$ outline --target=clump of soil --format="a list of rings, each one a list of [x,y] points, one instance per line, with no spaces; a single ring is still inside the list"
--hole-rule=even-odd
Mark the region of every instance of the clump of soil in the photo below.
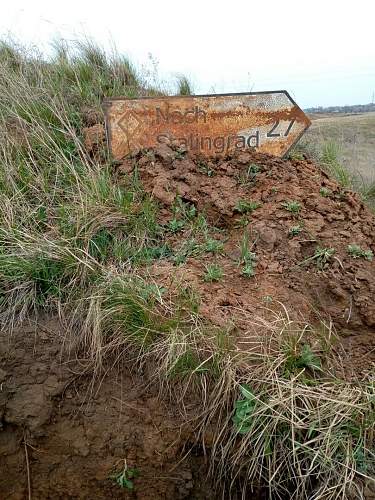
[[[235,318],[237,327],[242,328],[249,337],[248,326],[242,323],[238,311],[256,314],[261,307],[271,307],[280,301],[293,314],[313,323],[321,319],[332,320],[351,357],[351,367],[355,373],[371,371],[371,363],[375,361],[375,260],[371,260],[371,252],[375,253],[375,218],[356,193],[344,190],[315,164],[308,160],[287,160],[253,152],[240,152],[224,159],[207,159],[187,154],[176,146],[162,144],[153,151],[139,152],[118,167],[118,176],[131,173],[135,167],[145,189],[161,203],[161,222],[167,223],[175,217],[173,208],[177,196],[185,203],[205,214],[209,224],[219,229],[214,237],[222,241],[224,250],[216,257],[209,253],[188,256],[184,265],[175,267],[170,261],[159,261],[154,266],[152,272],[156,278],[170,284],[178,276],[198,289],[202,302],[200,312],[217,324],[226,325]],[[248,234],[252,253],[256,253],[255,274],[249,278],[241,274],[241,245],[244,233]],[[224,275],[217,283],[206,283],[203,278],[206,266],[213,262],[222,268]],[[190,236],[182,232],[169,238],[169,244],[176,249]],[[354,258],[348,251],[349,245],[357,245],[368,253],[368,258]]]
[[[95,161],[99,162],[104,159],[103,154],[103,147],[105,143],[105,131],[104,126],[100,123],[95,123],[97,124],[87,127],[83,128],[82,133],[83,137],[83,141],[85,149],[89,154]],[[93,118],[87,113],[87,118],[84,114],[85,119],[89,120]]]

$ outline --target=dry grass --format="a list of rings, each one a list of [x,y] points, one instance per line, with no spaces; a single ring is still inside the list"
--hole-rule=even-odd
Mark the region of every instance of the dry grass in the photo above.
[[[86,331],[94,355],[108,349],[136,356],[138,365],[150,367],[161,391],[169,393],[187,421],[194,422],[203,442],[208,439],[213,473],[220,481],[230,477],[234,488],[241,484],[244,499],[253,486],[267,484],[271,498],[325,498],[329,499],[361,497],[361,481],[370,480],[374,469],[374,382],[350,382],[340,379],[340,359],[331,346],[335,336],[331,324],[321,324],[319,329],[292,321],[284,308],[279,314],[264,310],[263,316],[249,318],[246,311],[242,311],[243,319],[265,339],[254,348],[235,347],[229,331],[210,326],[192,310],[191,304],[181,301],[181,296],[163,297],[159,288],[152,288],[138,277],[115,277],[111,282],[106,279],[106,292],[93,295],[95,305],[88,307],[92,323]],[[192,396],[201,406],[191,408]]]

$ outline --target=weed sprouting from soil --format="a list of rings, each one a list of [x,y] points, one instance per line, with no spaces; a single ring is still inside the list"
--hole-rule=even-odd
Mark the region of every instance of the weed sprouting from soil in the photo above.
[[[256,398],[252,392],[250,386],[245,384],[239,386],[240,391],[244,399],[237,400],[235,404],[235,413],[233,417],[233,422],[238,433],[240,434],[244,434],[248,433],[251,428],[250,424],[253,414],[256,409]]]
[[[248,278],[255,276],[255,270],[256,262],[257,258],[256,253],[251,251],[254,245],[254,242],[250,247],[249,233],[245,231],[242,238],[240,246],[240,260],[239,264],[242,266],[241,273],[244,276]]]
[[[236,202],[235,210],[240,213],[245,214],[250,214],[255,210],[261,206],[261,203],[256,201],[238,200],[237,204]]]
[[[168,224],[168,229],[170,232],[175,233],[182,231],[185,225],[185,221],[183,220],[178,220],[174,218]]]
[[[321,370],[321,362],[318,356],[314,354],[311,348],[308,344],[303,344],[298,352],[297,346],[295,345],[290,346],[286,351],[287,358],[284,367],[284,373],[287,377],[295,375],[302,370]]]
[[[296,225],[291,227],[290,227],[289,231],[289,235],[293,237],[294,236],[296,236],[300,234],[302,230],[302,226],[300,225]]]
[[[246,277],[249,278],[254,276],[256,274],[255,273],[256,253],[251,253],[248,257],[244,265],[241,270],[241,274]]]
[[[124,468],[117,473],[113,474],[110,478],[121,488],[129,490],[134,490],[134,484],[133,480],[139,476],[139,471],[135,468],[128,468],[125,460]]]
[[[331,189],[325,188],[327,187],[322,187],[319,192],[320,192],[320,195],[324,197],[328,197],[332,194],[330,190]]]
[[[209,177],[213,177],[215,175],[215,171],[211,168],[209,166],[207,162],[201,159],[202,160],[198,160],[198,170]]]
[[[304,265],[310,263],[311,261],[315,261],[318,268],[320,269],[324,269],[331,259],[335,252],[335,248],[325,248],[317,247],[315,251],[314,255],[304,260],[301,264]]]
[[[262,171],[262,169],[259,165],[252,163],[247,167],[246,171],[241,173],[238,179],[238,182],[245,187],[248,187],[252,185],[256,182],[257,174]]]
[[[174,255],[174,260],[175,264],[179,265],[185,263],[188,258],[192,256],[198,255],[200,252],[200,248],[195,239],[191,238],[183,241],[183,242]]]
[[[218,254],[223,253],[224,247],[224,245],[222,241],[213,239],[214,238],[208,238],[203,246],[204,251],[209,253]]]
[[[172,208],[172,211],[175,216],[175,217],[179,217],[187,221],[194,219],[197,214],[197,210],[193,204],[186,203],[182,200],[180,196],[177,196],[175,200],[174,204]]]
[[[240,219],[239,219],[235,225],[236,228],[243,228],[247,226],[250,222],[250,221],[249,217],[245,214],[243,215],[242,215]]]
[[[281,203],[284,209],[285,207],[285,209],[293,214],[297,214],[299,213],[301,209],[301,205],[298,201],[292,200]]]
[[[356,258],[363,258],[369,261],[372,261],[373,257],[373,252],[370,250],[363,250],[359,245],[355,244],[350,244],[352,245],[348,245],[347,250],[348,253],[351,257]]]
[[[206,266],[206,270],[204,276],[204,281],[209,282],[214,282],[219,281],[222,279],[223,275],[223,271],[221,267],[217,264],[209,264]]]

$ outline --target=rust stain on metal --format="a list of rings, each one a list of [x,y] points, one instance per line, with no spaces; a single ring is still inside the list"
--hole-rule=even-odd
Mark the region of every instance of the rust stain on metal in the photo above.
[[[136,149],[154,147],[159,143],[176,140],[190,150],[208,156],[225,155],[236,150],[244,150],[251,148],[277,156],[284,156],[299,139],[310,124],[310,120],[285,91],[236,94],[143,98],[137,99],[118,98],[110,99],[104,102],[108,135],[113,158],[119,160]]]

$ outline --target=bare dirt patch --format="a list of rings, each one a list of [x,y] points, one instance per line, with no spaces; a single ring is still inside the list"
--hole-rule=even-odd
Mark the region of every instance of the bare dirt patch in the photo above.
[[[32,499],[117,499],[121,498],[150,499],[216,498],[206,477],[207,469],[203,455],[199,447],[187,454],[193,443],[192,429],[184,425],[177,407],[160,397],[157,387],[147,381],[147,372],[142,376],[129,370],[130,363],[120,363],[114,368],[108,365],[106,374],[93,381],[92,373],[84,374],[84,362],[77,359],[70,361],[63,347],[64,333],[57,320],[43,320],[38,323],[14,331],[11,338],[2,334],[0,346],[0,412],[2,425],[0,435],[0,483],[1,499],[28,499],[28,467]],[[128,468],[138,472],[133,491],[120,488],[111,477],[123,470],[125,462]]]

